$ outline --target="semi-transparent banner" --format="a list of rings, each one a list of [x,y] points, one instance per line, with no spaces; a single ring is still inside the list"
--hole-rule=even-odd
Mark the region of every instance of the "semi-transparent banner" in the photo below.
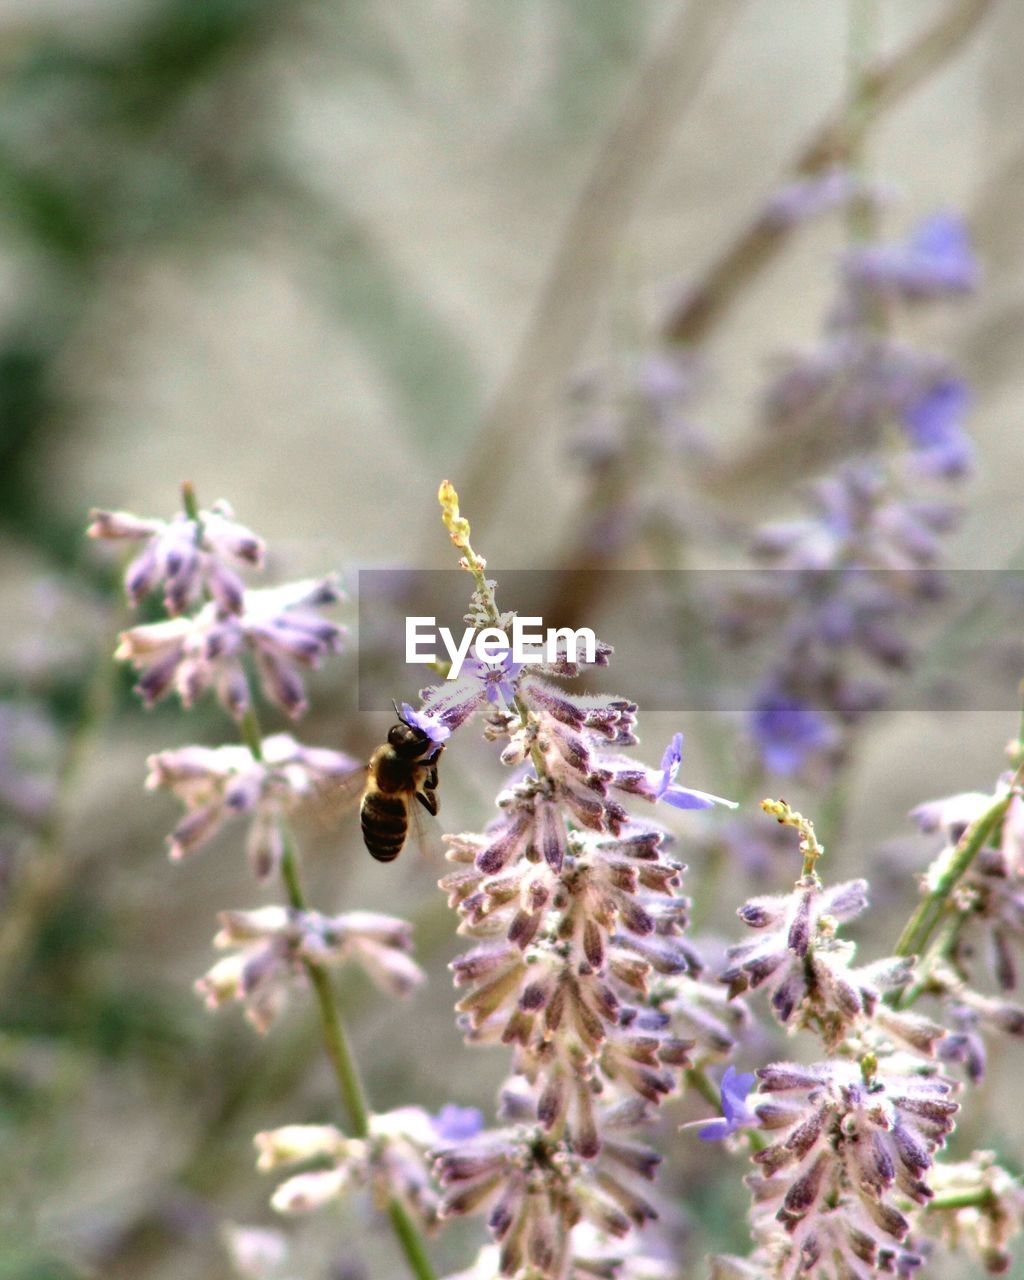
[[[487,570],[497,582],[497,608],[522,619],[527,661],[540,660],[549,634],[571,631],[583,642],[591,632],[600,645],[614,649],[608,663],[586,668],[584,688],[625,692],[648,710],[746,712],[770,695],[801,698],[811,690],[858,715],[879,708],[913,710],[1010,710],[1018,706],[1024,667],[1024,571],[896,569],[888,570],[516,570]],[[473,663],[475,634],[466,635],[472,577],[464,571],[362,570],[358,576],[358,656],[360,709],[384,710]],[[493,659],[504,652],[500,637],[491,635],[486,652]],[[508,617],[508,655],[515,640]]]

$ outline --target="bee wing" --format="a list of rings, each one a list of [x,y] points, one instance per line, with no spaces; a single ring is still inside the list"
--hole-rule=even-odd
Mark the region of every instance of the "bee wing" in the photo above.
[[[322,829],[335,828],[345,815],[356,806],[365,788],[369,765],[363,764],[346,773],[323,779],[303,801],[300,807],[301,815],[312,820],[314,824]]]
[[[438,817],[430,814],[415,797],[410,800],[409,811],[409,831],[406,843],[414,850],[419,861],[429,863],[435,866],[444,861],[445,846],[442,837],[442,829]]]

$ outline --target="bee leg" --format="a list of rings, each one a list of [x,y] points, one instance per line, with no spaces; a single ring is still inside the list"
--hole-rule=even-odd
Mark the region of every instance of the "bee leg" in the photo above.
[[[438,772],[436,766],[428,771],[422,783],[422,789],[432,791],[437,789],[438,785]]]
[[[420,790],[415,793],[417,799],[432,816],[436,816],[438,812],[438,798],[433,789]]]

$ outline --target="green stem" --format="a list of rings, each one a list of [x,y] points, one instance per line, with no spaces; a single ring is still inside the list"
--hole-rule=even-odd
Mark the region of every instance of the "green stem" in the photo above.
[[[339,1009],[332,981],[326,968],[305,958],[303,964],[316,1000],[325,1048],[332,1067],[353,1136],[364,1139],[369,1136],[372,1111]],[[402,1251],[416,1280],[437,1280],[417,1227],[404,1205],[395,1197],[387,1204],[387,1212]],[[283,846],[280,870],[290,905],[301,912],[308,909],[301,881],[296,850],[287,824],[282,820],[281,831]],[[262,760],[262,734],[257,713],[251,704],[240,725],[242,736],[255,760]]]
[[[960,931],[969,913],[959,911],[948,917],[934,941],[917,967],[918,976],[911,986],[895,994],[892,1000],[893,1006],[900,1009],[908,1008],[927,992],[938,993],[946,988],[935,981],[935,968],[950,956]]]
[[[966,1208],[987,1208],[994,1207],[997,1201],[994,1193],[990,1187],[982,1187],[960,1192],[952,1192],[945,1195],[937,1195],[927,1203],[925,1207],[929,1212],[936,1211],[954,1211]]]
[[[1015,791],[1020,773],[1019,768],[1007,792],[996,800],[973,822],[961,838],[949,863],[933,889],[922,900],[904,929],[895,948],[895,954],[901,956],[921,955],[946,910],[953,891],[969,869],[977,855],[1003,820]]]

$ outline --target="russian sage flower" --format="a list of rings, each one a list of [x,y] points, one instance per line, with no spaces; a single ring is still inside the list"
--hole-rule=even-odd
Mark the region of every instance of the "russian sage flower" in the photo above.
[[[198,603],[206,591],[223,613],[241,613],[244,585],[235,569],[247,566],[262,568],[265,548],[261,539],[236,521],[228,503],[219,500],[210,510],[199,511],[195,518],[182,511],[169,520],[144,519],[125,512],[93,510],[87,533],[92,538],[139,543],[141,547],[126,569],[124,584],[130,601],[136,605],[155,588],[163,586],[165,610],[177,616]]]
[[[431,1186],[426,1152],[438,1136],[436,1120],[420,1107],[407,1107],[372,1115],[366,1138],[349,1138],[333,1125],[292,1124],[255,1135],[259,1169],[268,1172],[313,1161],[317,1167],[290,1174],[274,1191],[270,1204],[281,1213],[296,1214],[318,1209],[346,1194],[365,1190],[382,1210],[396,1196],[419,1224],[428,1230],[437,1224],[437,1197]]]
[[[1008,1242],[1024,1228],[1024,1183],[998,1163],[992,1151],[976,1151],[965,1161],[939,1163],[933,1181],[937,1199],[950,1199],[953,1205],[939,1214],[939,1239],[951,1249],[967,1251],[977,1259],[988,1273],[1006,1274],[1013,1263]]]
[[[356,910],[329,917],[318,912],[281,906],[271,906],[249,910],[226,911],[219,914],[220,930],[214,938],[214,946],[230,952],[195,983],[197,992],[212,1009],[234,999],[244,1004],[247,1016],[260,1033],[267,1030],[282,1008],[293,980],[304,977],[303,960],[330,967],[351,959],[356,961],[379,987],[394,996],[407,996],[422,983],[425,974],[411,958],[411,928],[404,920],[376,913]]]
[[[136,690],[149,707],[173,690],[188,708],[212,686],[225,709],[238,720],[250,709],[250,692],[242,658],[252,655],[264,696],[292,718],[300,718],[308,706],[299,669],[317,667],[325,656],[341,648],[342,628],[320,617],[317,610],[342,599],[336,581],[330,577],[271,588],[244,591],[237,609],[226,613],[215,600],[206,604],[195,614],[130,628],[121,635],[116,657],[132,664],[140,675]]]
[[[195,985],[210,1008],[237,1000],[258,1032],[267,1032],[297,979],[308,986],[316,998],[324,1039],[354,1135],[346,1136],[332,1126],[288,1126],[260,1136],[261,1165],[331,1159],[331,1167],[302,1170],[277,1188],[271,1203],[283,1213],[316,1207],[352,1188],[368,1188],[395,1228],[400,1245],[410,1258],[421,1256],[417,1223],[432,1224],[437,1206],[422,1148],[442,1136],[440,1130],[422,1124],[418,1113],[373,1114],[347,1050],[329,970],[352,959],[389,995],[409,995],[425,976],[410,956],[411,926],[396,917],[361,910],[329,915],[306,906],[297,854],[286,824],[295,808],[358,767],[355,761],[337,751],[303,745],[287,734],[262,735],[249,681],[253,672],[266,698],[294,719],[307,709],[302,673],[339,648],[343,630],[318,612],[341,598],[334,576],[266,588],[250,589],[235,570],[242,565],[262,565],[263,542],[234,521],[226,504],[199,510],[190,486],[183,487],[185,511],[168,522],[140,519],[125,513],[95,512],[89,534],[143,544],[126,573],[126,590],[134,603],[162,584],[169,619],[126,629],[115,656],[131,662],[139,674],[137,691],[148,707],[174,689],[187,709],[210,688],[239,724],[244,745],[188,746],[151,755],[147,787],[170,789],[187,809],[169,840],[172,858],[180,858],[203,845],[232,817],[247,818],[249,859],[259,880],[278,872],[289,904],[221,912],[215,945],[226,953]],[[284,1262],[250,1231],[228,1239],[240,1273],[270,1279]],[[447,1117],[460,1133],[472,1132],[466,1116]]]
[[[839,928],[867,908],[867,883],[856,880],[825,889],[813,867],[821,851],[809,823],[783,803],[765,802],[765,808],[800,831],[805,870],[790,894],[752,899],[738,911],[742,920],[761,935],[757,941],[733,948],[723,980],[733,993],[764,987],[778,1021],[817,1036],[829,1056],[814,1063],[778,1062],[757,1069],[758,1090],[742,1104],[770,1141],[752,1154],[756,1170],[747,1180],[753,1196],[752,1220],[756,1249],[748,1260],[720,1260],[715,1275],[791,1278],[809,1274],[841,1280],[887,1271],[907,1275],[922,1261],[910,1242],[916,1207],[927,1205],[934,1193],[929,1181],[935,1150],[945,1144],[957,1111],[956,1084],[942,1074],[935,1052],[945,1033],[942,1027],[916,1014],[890,1007],[881,997],[902,990],[914,977],[912,960],[899,957],[861,967],[854,964],[855,947],[838,936]]]
[[[1014,792],[993,839],[982,848],[957,887],[957,902],[963,914],[954,962],[970,970],[979,953],[987,962],[988,969],[1001,991],[1012,991],[1017,987],[1020,956],[1024,943],[1024,800]],[[919,806],[910,815],[924,831],[939,833],[944,839],[943,847],[928,869],[924,884],[929,889],[943,875],[969,825],[1013,785],[1010,775],[1002,776],[994,793],[965,793]]]
[[[235,1274],[242,1280],[286,1280],[285,1270],[289,1260],[288,1239],[280,1232],[257,1226],[228,1223],[223,1228],[221,1234]]]
[[[968,388],[947,358],[908,346],[893,335],[890,322],[901,305],[963,294],[977,287],[978,269],[965,227],[951,215],[938,215],[922,223],[903,244],[855,244],[844,255],[838,295],[820,344],[793,357],[766,394],[768,424],[781,440],[799,430],[827,435],[846,460],[808,490],[813,511],[807,518],[771,522],[754,533],[751,554],[776,571],[770,584],[726,610],[727,632],[738,640],[772,631],[778,636],[751,700],[749,734],[760,763],[767,772],[823,779],[842,765],[855,725],[891,697],[891,672],[906,670],[915,659],[910,627],[940,595],[943,538],[955,524],[956,510],[938,488],[968,473],[974,451],[964,424],[971,404]],[[896,434],[898,448],[885,443]]]
[[[178,859],[201,847],[230,819],[244,815],[249,821],[247,844],[249,860],[257,879],[264,880],[277,871],[282,853],[281,818],[321,792],[332,781],[351,775],[360,763],[342,752],[302,745],[289,734],[275,734],[263,739],[258,760],[247,746],[229,744],[217,747],[189,746],[149,756],[146,788],[171,790],[185,805],[187,812],[168,838],[171,858]]]
[[[959,217],[949,212],[940,212],[923,219],[903,242],[856,245],[846,250],[844,266],[847,277],[855,286],[911,302],[973,292],[979,284],[979,268],[966,227]]]
[[[577,675],[582,664],[566,652],[553,663],[531,664],[514,673],[501,665],[502,705],[489,701],[479,672],[461,681],[460,693],[444,687],[425,690],[416,722],[452,731],[482,709],[488,738],[508,738],[500,759],[514,774],[497,799],[498,815],[483,831],[446,836],[454,869],[441,882],[473,946],[452,962],[462,1026],[470,1043],[503,1044],[511,1050],[513,1076],[502,1097],[503,1127],[439,1147],[436,1160],[444,1216],[484,1211],[498,1247],[498,1273],[563,1278],[579,1265],[572,1234],[579,1223],[620,1238],[655,1215],[642,1183],[653,1177],[659,1158],[629,1136],[676,1089],[696,1041],[676,1032],[694,992],[674,981],[699,977],[699,960],[683,936],[689,904],[680,894],[682,866],[668,855],[667,832],[636,809],[638,804],[707,809],[717,800],[678,783],[682,737],[676,734],[655,770],[624,754],[636,741],[637,704],[621,697],[572,695],[558,681]],[[471,625],[502,625],[510,615],[499,615],[450,487],[441,486],[447,525],[479,583],[470,612]],[[726,1019],[716,1022],[697,995],[690,1025],[701,1024],[704,1042],[732,1047]],[[611,650],[599,644],[594,665],[606,666]]]
[[[746,1099],[757,1078],[751,1073],[737,1073],[731,1064],[726,1069],[720,1085],[723,1116],[699,1127],[698,1136],[702,1141],[719,1141],[736,1133],[738,1129],[756,1123],[756,1117],[749,1107]]]

